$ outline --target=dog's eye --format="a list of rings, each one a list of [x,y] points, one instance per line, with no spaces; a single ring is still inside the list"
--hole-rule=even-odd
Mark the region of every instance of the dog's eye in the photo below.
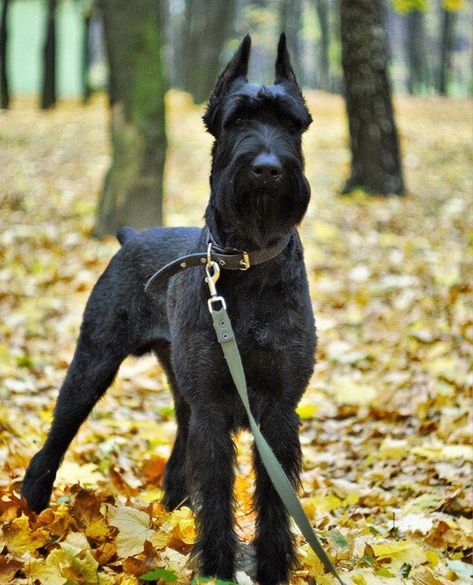
[[[228,129],[245,126],[247,121],[246,117],[238,116],[233,118],[229,118],[225,123],[224,121],[224,127]]]
[[[296,120],[292,118],[286,118],[284,121],[285,126],[292,131],[300,131],[301,127],[300,123]]]

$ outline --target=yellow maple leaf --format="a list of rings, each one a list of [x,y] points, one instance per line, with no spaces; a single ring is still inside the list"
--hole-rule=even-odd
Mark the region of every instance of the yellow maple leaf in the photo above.
[[[63,585],[67,582],[67,578],[62,573],[62,569],[67,563],[64,552],[60,549],[55,549],[50,553],[46,559],[31,559],[24,565],[23,570],[27,576],[33,581],[37,580],[43,585]]]
[[[140,583],[139,579],[135,576],[134,576],[126,574],[125,575],[124,574],[119,582],[120,585],[139,585]]]
[[[120,507],[107,506],[107,513],[109,524],[118,528],[119,532],[116,541],[118,555],[125,557],[134,555],[142,552],[145,541],[152,541],[156,533],[150,526],[150,519],[149,515],[142,511],[134,508],[124,506]]]
[[[430,550],[426,551],[426,556],[430,565],[435,568],[439,563],[440,562],[440,558],[437,552],[433,550]]]
[[[338,226],[334,223],[330,223],[319,220],[315,220],[314,225],[313,232],[317,241],[321,243],[328,243],[334,241],[340,237],[340,232]]]
[[[85,529],[85,534],[89,537],[100,542],[104,540],[108,534],[109,528],[104,518],[96,518],[87,525]]]
[[[450,445],[438,444],[428,445],[423,446],[413,447],[410,452],[420,457],[423,457],[430,460],[439,461],[462,459],[469,462],[473,462],[473,447],[466,445]]]
[[[312,509],[312,512],[318,511],[329,512],[337,509],[343,506],[343,502],[337,496],[332,493],[325,494],[319,494],[313,497],[308,499],[305,503],[304,507],[310,512]]]
[[[92,551],[85,535],[81,533],[70,533],[65,540],[60,545],[65,557],[66,565],[62,571],[65,576],[73,582],[78,582],[87,585],[95,585],[97,582],[97,577],[98,563],[93,556]]]
[[[96,486],[99,481],[104,480],[103,476],[97,469],[96,465],[89,463],[81,465],[72,461],[64,461],[58,471],[56,478],[56,484],[69,485],[79,483],[84,486]]]
[[[341,404],[356,405],[368,405],[376,396],[376,389],[365,384],[355,382],[348,378],[340,378],[333,383],[337,403]]]
[[[408,564],[412,566],[418,566],[428,561],[427,557],[421,547],[415,543],[410,541],[405,540],[390,543],[378,544],[373,544],[372,549],[377,559],[391,559],[390,567],[389,567],[392,572],[397,572],[403,564]]]
[[[393,439],[390,437],[386,437],[381,444],[379,450],[379,457],[382,459],[388,458],[391,459],[402,459],[408,454],[409,450],[408,442],[404,439]]]
[[[333,575],[326,573],[324,568],[320,560],[317,556],[313,550],[306,547],[305,550],[306,554],[304,560],[304,565],[310,569],[310,576],[315,577],[318,585],[334,585],[338,582]]]
[[[49,533],[43,528],[39,528],[35,530],[30,529],[28,518],[23,513],[20,517],[7,524],[3,528],[3,533],[6,545],[11,553],[16,556],[21,556],[26,553],[31,553],[45,545],[49,542]]]
[[[399,578],[385,577],[373,573],[372,569],[354,569],[356,570],[350,573],[350,578],[353,584],[358,585],[404,585],[405,581]]]
[[[393,557],[391,556],[404,552],[412,547],[413,543],[406,541],[400,541],[396,542],[380,544],[376,544],[370,545],[376,557],[380,559]]]
[[[301,419],[302,420],[309,420],[313,418],[316,413],[319,409],[319,406],[312,404],[307,404],[303,405],[299,405],[297,409],[297,413]]]
[[[185,544],[194,544],[196,536],[195,525],[193,514],[190,508],[184,505],[183,507],[173,512],[170,519],[170,524],[172,527],[172,537]]]
[[[414,585],[445,585],[445,581],[441,580],[435,576],[428,568],[420,569],[413,574],[413,581]]]

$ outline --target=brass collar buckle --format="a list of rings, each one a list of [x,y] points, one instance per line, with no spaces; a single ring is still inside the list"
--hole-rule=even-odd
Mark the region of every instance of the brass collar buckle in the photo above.
[[[242,258],[240,261],[240,269],[241,271],[245,271],[249,269],[251,267],[249,254],[245,251],[243,251],[242,254]]]

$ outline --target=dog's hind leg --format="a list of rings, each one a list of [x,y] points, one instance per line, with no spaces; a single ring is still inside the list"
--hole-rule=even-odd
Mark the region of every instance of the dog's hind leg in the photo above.
[[[279,496],[276,492],[255,448],[254,449],[254,462],[256,474],[256,485],[254,497],[255,508],[258,512],[256,530],[255,545],[257,560],[257,582],[261,585],[273,585],[280,583],[288,582],[289,572],[294,566],[296,559],[294,537],[291,533],[288,514]],[[295,412],[285,408],[281,409],[275,408],[270,414],[261,420],[261,430],[287,475],[296,489],[299,482],[299,477],[301,462],[301,450],[298,432],[299,419]]]
[[[73,360],[60,390],[54,413],[54,420],[44,445],[31,461],[23,481],[22,492],[32,510],[39,512],[48,506],[51,493],[57,470],[70,443],[96,403],[105,392],[113,380],[120,364],[125,356],[119,354],[114,347],[106,347],[88,343],[81,335]]]
[[[127,320],[120,317],[110,300],[110,284],[109,279],[105,274],[95,288],[90,298],[85,312],[80,334],[74,356],[60,390],[55,409],[53,422],[45,443],[41,449],[31,460],[22,485],[22,493],[31,509],[38,512],[47,507],[58,467],[70,443],[96,403],[111,384],[123,359],[128,355],[129,335]]]
[[[122,361],[127,356],[119,350],[120,343],[115,344],[114,340],[94,337],[89,330],[93,325],[84,323],[74,357],[60,390],[55,409],[53,422],[44,445],[31,461],[27,470],[22,487],[22,494],[26,499],[31,510],[39,512],[48,506],[57,470],[70,443],[96,403],[111,384]]]
[[[189,405],[184,400],[179,391],[172,367],[170,356],[170,343],[163,341],[155,346],[154,350],[166,374],[172,393],[174,401],[177,429],[176,435],[172,451],[166,466],[164,480],[164,503],[167,510],[173,510],[183,503],[190,504],[187,500],[188,494],[186,476],[186,455],[188,435],[190,411]]]

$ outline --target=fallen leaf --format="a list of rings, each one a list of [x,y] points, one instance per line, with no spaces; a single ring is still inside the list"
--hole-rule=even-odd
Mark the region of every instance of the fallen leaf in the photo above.
[[[36,530],[31,530],[28,519],[23,513],[20,517],[6,524],[3,528],[3,533],[6,545],[10,553],[21,557],[26,553],[31,553],[44,546],[49,542],[49,534],[43,527]]]
[[[107,506],[107,513],[109,524],[118,528],[119,534],[116,540],[118,555],[124,557],[132,556],[143,551],[144,544],[146,540],[151,541],[156,533],[150,526],[151,523],[149,515],[142,511],[129,507],[119,507]]]

